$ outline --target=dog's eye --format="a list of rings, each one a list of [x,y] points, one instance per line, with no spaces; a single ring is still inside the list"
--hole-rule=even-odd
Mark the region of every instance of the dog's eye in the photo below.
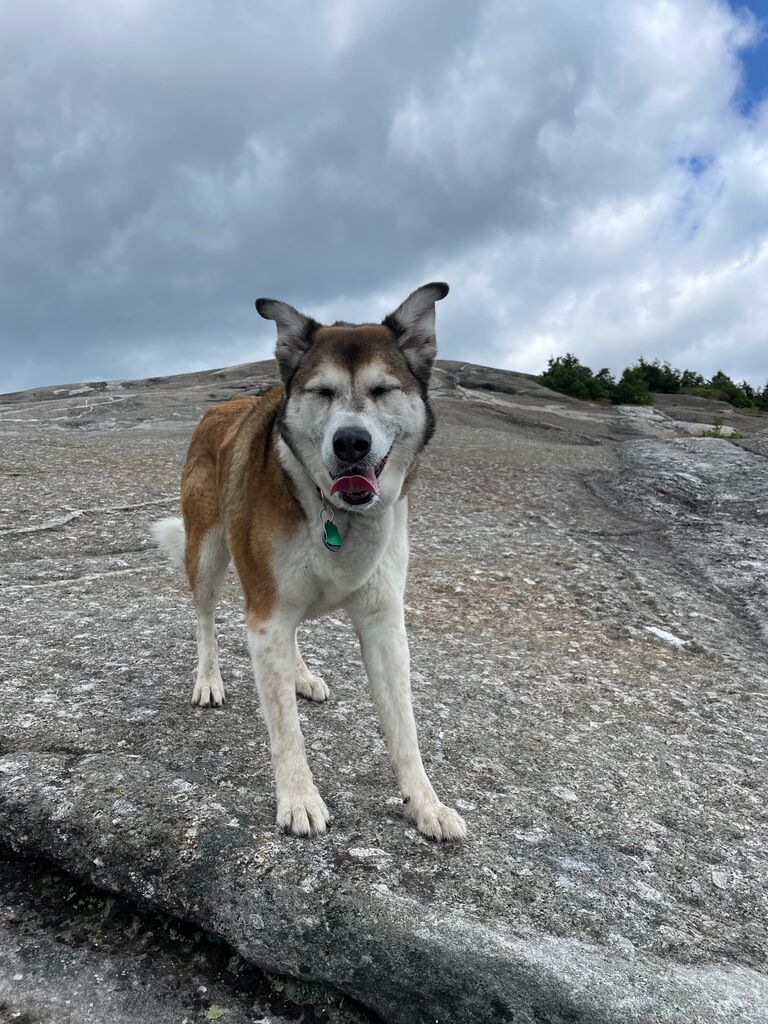
[[[333,389],[325,387],[309,389],[307,393],[326,399],[333,399],[335,394]]]
[[[372,388],[370,393],[372,398],[376,399],[399,389],[398,387],[381,385]]]

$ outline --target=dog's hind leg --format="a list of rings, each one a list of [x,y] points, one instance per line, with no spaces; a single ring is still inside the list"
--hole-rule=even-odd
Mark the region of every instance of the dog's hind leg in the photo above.
[[[219,507],[216,483],[216,466],[213,460],[204,456],[190,455],[182,479],[182,502],[185,530],[185,547],[184,560],[197,616],[197,641],[198,655],[197,676],[191,701],[202,706],[220,706],[224,700],[224,687],[219,668],[215,618],[216,605],[229,561],[229,551]]]
[[[202,706],[221,706],[225,697],[225,690],[219,667],[217,637],[215,619],[216,606],[229,562],[229,554],[223,526],[219,521],[207,531],[197,549],[194,571],[190,574],[188,541],[188,568],[197,618],[197,642],[198,656],[197,675],[191,702]]]
[[[229,561],[229,553],[221,521],[214,521],[213,526],[198,516],[187,498],[184,502],[187,521],[187,528],[180,519],[166,518],[152,525],[151,531],[153,539],[177,567],[186,567],[197,615],[197,636],[198,658],[197,676],[192,701],[202,706],[221,705],[224,699],[224,687],[218,664],[218,650],[215,622],[215,608]]]
[[[216,606],[230,558],[223,527],[220,522],[208,530],[199,547],[195,565],[194,577],[190,579],[197,618],[197,649],[198,655],[197,674],[191,703],[205,707],[210,705],[221,706],[225,697],[225,690],[219,667],[217,634],[215,620]]]
[[[329,688],[323,679],[311,672],[301,656],[298,645],[298,637],[295,641],[296,671],[296,692],[301,695],[317,702],[325,702],[329,696]]]

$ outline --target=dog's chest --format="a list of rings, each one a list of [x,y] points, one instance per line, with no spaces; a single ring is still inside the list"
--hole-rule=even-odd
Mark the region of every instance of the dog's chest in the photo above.
[[[374,521],[349,517],[337,524],[343,542],[338,550],[328,550],[323,542],[323,524],[319,521],[304,524],[300,532],[288,543],[281,544],[273,566],[282,598],[302,609],[304,617],[315,617],[340,606],[366,583],[379,567],[388,551],[394,545],[398,547],[405,537],[405,523],[400,521],[403,517],[390,512]]]

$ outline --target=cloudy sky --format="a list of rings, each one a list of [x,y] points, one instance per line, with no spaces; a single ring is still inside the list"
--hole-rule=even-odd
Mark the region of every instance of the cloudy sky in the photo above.
[[[572,350],[592,366],[619,369],[641,354],[711,373],[719,368],[762,385],[768,375],[768,59],[766,0],[739,7],[719,0],[330,0],[41,0],[7,3],[0,10],[0,391],[88,379],[156,375],[268,357],[274,326],[259,319],[252,304],[259,294],[283,298],[321,319],[379,319],[421,282],[445,278],[453,288],[438,315],[441,355],[527,371],[541,371],[549,355]]]

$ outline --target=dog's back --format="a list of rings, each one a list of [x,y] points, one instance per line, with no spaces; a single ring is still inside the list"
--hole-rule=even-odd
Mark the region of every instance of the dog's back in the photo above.
[[[196,574],[197,553],[205,535],[221,518],[223,507],[220,485],[225,476],[225,457],[243,421],[263,406],[279,406],[282,388],[275,388],[264,395],[239,397],[214,406],[206,411],[194,431],[188,449],[182,476],[181,493],[183,520],[175,517],[163,518],[151,526],[152,537],[177,568],[186,568],[193,591]],[[231,443],[225,447],[225,441],[229,438]],[[193,549],[190,553],[190,540]]]

